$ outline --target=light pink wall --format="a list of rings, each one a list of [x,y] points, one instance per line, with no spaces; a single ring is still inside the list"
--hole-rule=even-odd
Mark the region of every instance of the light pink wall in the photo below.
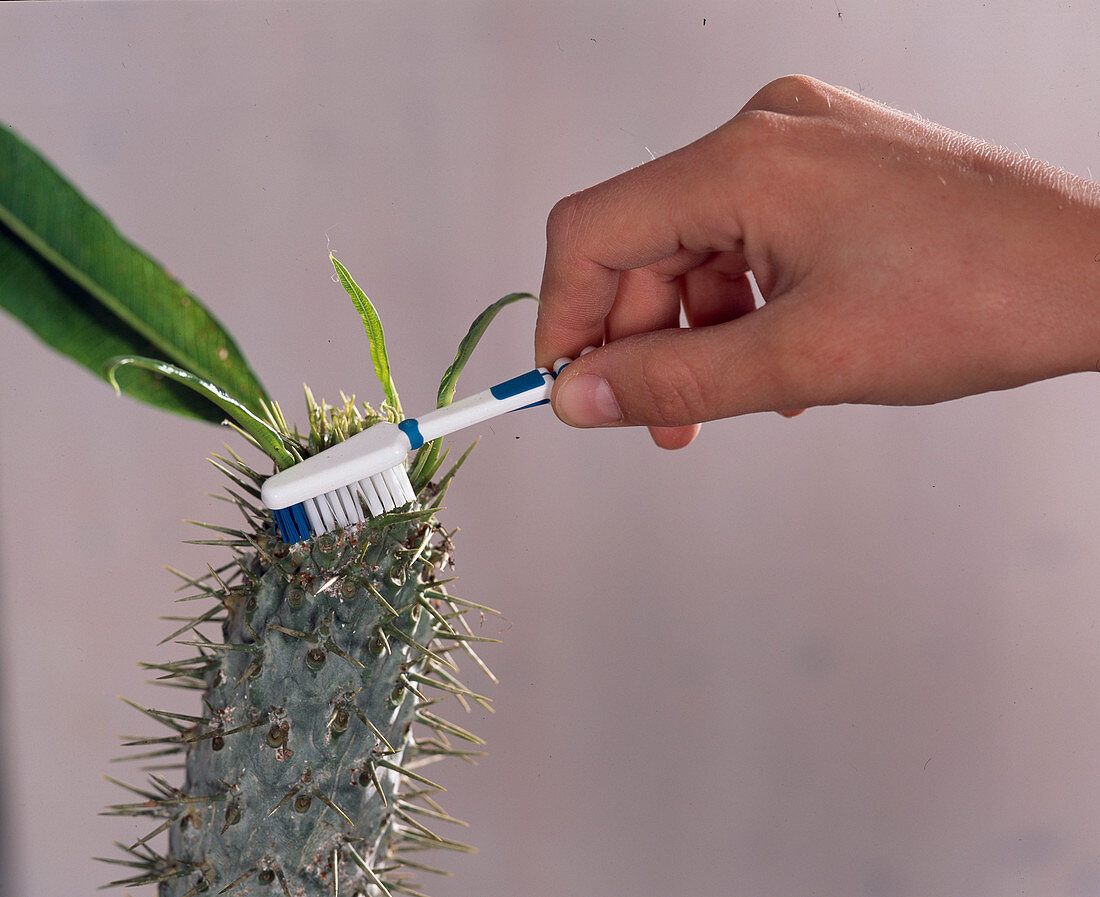
[[[470,820],[480,856],[453,860],[456,878],[430,884],[434,896],[711,895],[1100,895],[1100,559],[1097,382],[1084,376],[930,409],[817,409],[794,421],[766,416],[716,423],[684,454],[660,454],[640,432],[575,433],[539,411],[493,424],[449,497],[448,522],[460,526],[458,593],[503,610],[502,645],[486,652],[499,676],[495,716],[471,719],[492,752],[478,767],[447,770],[447,808]],[[0,13],[0,116],[48,152],[118,223],[218,311],[289,414],[301,419],[300,381],[331,397],[341,388],[377,400],[363,334],[325,259],[332,246],[382,309],[405,406],[424,409],[469,320],[492,298],[540,283],[545,214],[557,198],[685,143],[728,118],[765,81],[791,71],[807,72],[1086,174],[1100,166],[1096,5],[935,0],[917,4],[822,0],[774,3],[234,3],[8,4]],[[209,555],[179,542],[197,535],[181,518],[231,519],[230,510],[203,496],[222,485],[203,457],[232,436],[125,402],[5,319],[0,322],[0,553],[5,799],[19,865],[9,893],[37,897],[89,892],[113,871],[88,859],[137,831],[97,812],[124,797],[100,775],[137,775],[114,763],[118,735],[147,729],[116,694],[187,710],[188,695],[145,686],[136,661],[164,659],[174,579],[160,565],[200,571]],[[528,365],[533,309],[508,312],[466,375],[470,390]]]

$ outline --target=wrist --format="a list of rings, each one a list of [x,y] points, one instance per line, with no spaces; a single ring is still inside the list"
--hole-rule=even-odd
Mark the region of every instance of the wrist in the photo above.
[[[1072,177],[1060,171],[1060,194],[1057,198],[1054,220],[1046,233],[1037,236],[1037,242],[1046,249],[1046,260],[1040,275],[1045,281],[1041,294],[1052,315],[1058,318],[1062,342],[1059,358],[1064,372],[1100,371],[1100,184]]]

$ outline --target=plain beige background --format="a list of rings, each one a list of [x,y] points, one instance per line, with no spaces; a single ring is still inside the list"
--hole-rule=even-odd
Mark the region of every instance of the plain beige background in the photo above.
[[[715,423],[683,454],[662,454],[639,432],[574,432],[543,411],[494,422],[451,494],[445,519],[460,527],[457,593],[504,611],[483,630],[505,640],[486,654],[503,682],[492,690],[498,713],[463,721],[487,737],[491,754],[477,766],[445,770],[447,809],[470,820],[480,856],[445,858],[456,877],[424,884],[435,897],[731,895],[849,897],[1100,895],[1100,524],[1097,509],[1100,381],[1086,375],[925,409],[815,409],[794,422],[768,415]],[[493,298],[540,283],[545,214],[558,197],[678,147],[726,120],[766,81],[794,70],[812,74],[1087,175],[1100,168],[1100,14],[1092,2],[857,1],[500,3],[6,3],[0,13],[0,116],[46,152],[122,227],[216,310],[291,416],[302,419],[301,381],[331,397],[341,388],[377,401],[362,328],[326,262],[333,247],[382,309],[405,407],[423,411],[468,322]],[[137,660],[163,660],[187,649],[160,647],[176,583],[163,564],[200,572],[210,554],[179,542],[200,534],[181,519],[233,520],[232,510],[204,496],[222,485],[204,457],[232,435],[126,402],[6,319],[0,321],[0,444],[4,817],[9,858],[4,894],[39,897],[90,893],[116,870],[91,861],[137,831],[98,811],[127,797],[100,776],[139,774],[116,763],[118,735],[149,729],[116,694],[193,713],[193,696],[145,685]],[[468,392],[529,366],[533,308],[508,310],[465,376]]]

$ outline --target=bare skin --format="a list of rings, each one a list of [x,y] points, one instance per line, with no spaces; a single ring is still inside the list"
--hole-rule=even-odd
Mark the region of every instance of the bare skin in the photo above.
[[[806,407],[844,403],[907,405],[932,403],[1100,367],[1100,185],[804,76],[792,76],[767,84],[732,121],[686,147],[560,201],[550,214],[535,350],[540,366],[600,346],[568,367],[555,384],[553,406],[561,419],[576,426],[648,425],[658,446],[677,449],[691,442],[703,421],[769,409],[790,415]],[[753,274],[766,303],[756,310],[747,273]],[[689,326],[679,327],[681,307]]]

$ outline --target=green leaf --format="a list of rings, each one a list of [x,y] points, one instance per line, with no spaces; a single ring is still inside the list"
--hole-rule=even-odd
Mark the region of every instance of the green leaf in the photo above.
[[[330,252],[330,259],[342,285],[351,298],[362,319],[368,336],[372,361],[377,377],[383,388],[386,397],[385,402],[397,422],[404,417],[391,373],[383,328],[378,314],[370,300],[357,284],[343,265]]]
[[[134,356],[111,358],[105,367],[105,377],[117,392],[122,392],[117,377],[120,368],[131,365],[162,377],[166,377],[201,396],[220,409],[219,419],[224,419],[226,415],[270,457],[282,470],[301,460],[289,450],[281,434],[269,423],[258,416],[240,402],[213,383],[188,371],[158,359]]]
[[[123,237],[107,218],[70,184],[54,167],[8,127],[0,124],[0,306],[21,320],[46,343],[104,378],[104,363],[118,355],[146,355],[187,368],[258,414],[265,414],[266,392],[221,324],[154,260]],[[164,409],[216,422],[225,417],[217,404],[175,382],[143,375],[125,377],[119,384],[128,394]]]
[[[523,299],[530,299],[538,302],[537,297],[529,293],[518,292],[509,294],[495,301],[476,318],[460,343],[455,360],[448,368],[442,377],[437,395],[437,407],[442,407],[450,403],[453,399],[459,376],[467,363],[477,345],[495,317],[506,306]]]
[[[536,296],[530,293],[518,292],[508,294],[489,305],[474,321],[459,345],[455,360],[446,370],[441,380],[437,395],[437,407],[443,407],[453,401],[458,379],[473,352],[496,315],[505,307],[523,299],[538,301]],[[414,489],[418,490],[434,476],[442,461],[440,440],[436,439],[422,446],[415,457],[410,474]]]

